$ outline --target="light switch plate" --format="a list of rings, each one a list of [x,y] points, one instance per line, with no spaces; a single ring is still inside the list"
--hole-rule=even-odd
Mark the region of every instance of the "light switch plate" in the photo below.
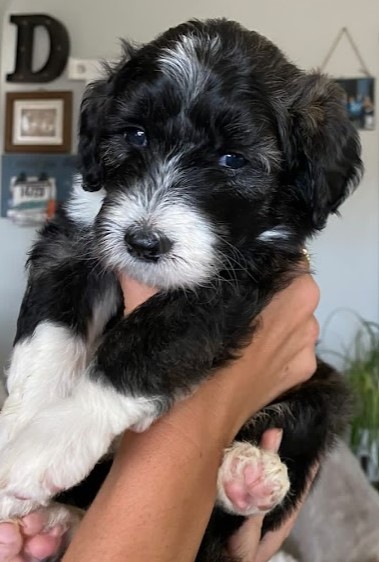
[[[95,59],[86,59],[72,58],[70,57],[68,62],[67,71],[68,79],[73,80],[80,80],[86,82],[94,80],[102,75],[102,69],[100,61]]]

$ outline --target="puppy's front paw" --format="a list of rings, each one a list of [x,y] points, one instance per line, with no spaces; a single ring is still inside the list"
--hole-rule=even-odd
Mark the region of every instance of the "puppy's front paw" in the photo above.
[[[108,443],[97,433],[90,434],[89,428],[77,427],[75,432],[74,428],[62,427],[59,432],[56,427],[50,427],[38,422],[34,422],[17,434],[2,453],[0,457],[0,494],[22,500],[30,500],[39,505],[45,505],[54,495],[79,483],[90,471],[107,449]]]
[[[227,511],[231,513],[246,516],[252,516],[266,513],[270,511],[283,500],[289,490],[290,485],[286,466],[282,463],[279,456],[275,453],[263,450],[248,443],[235,442],[225,453],[222,465],[218,474],[218,503]]]
[[[36,505],[45,505],[51,497],[61,489],[56,483],[56,478],[60,474],[53,474],[52,470],[61,459],[53,436],[50,436],[50,443],[47,438],[48,436],[24,430],[13,439],[2,452],[0,459],[0,495],[26,502],[32,502]],[[69,455],[67,451],[65,460],[60,467],[60,471],[65,473]]]

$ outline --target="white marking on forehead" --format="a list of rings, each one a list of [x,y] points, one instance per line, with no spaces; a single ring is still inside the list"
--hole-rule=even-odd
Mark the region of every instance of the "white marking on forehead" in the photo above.
[[[138,201],[137,207],[145,213],[156,207],[176,185],[184,179],[183,173],[178,164],[180,160],[180,155],[176,155],[161,161],[155,162],[149,171],[149,175],[138,181],[135,186],[131,186],[128,190],[128,194],[130,201]],[[132,213],[133,206],[130,210]]]
[[[207,67],[206,62],[209,56],[218,52],[220,47],[220,41],[219,37],[206,37],[200,38],[193,35],[183,35],[174,47],[165,49],[163,53],[158,60],[162,70],[178,83],[182,90],[182,93],[191,100],[204,88],[206,81],[210,74],[210,70]]]

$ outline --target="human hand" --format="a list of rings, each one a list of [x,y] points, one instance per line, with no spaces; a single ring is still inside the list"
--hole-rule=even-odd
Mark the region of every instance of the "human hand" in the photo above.
[[[235,412],[240,412],[237,422],[236,432],[250,416],[285,392],[309,379],[314,373],[317,367],[315,348],[319,333],[319,326],[314,314],[319,302],[319,288],[311,275],[305,273],[298,277],[285,289],[277,294],[263,311],[258,319],[258,327],[251,342],[243,352],[240,358],[231,365],[223,369],[232,393]]]
[[[46,511],[43,508],[30,514],[21,519],[20,522],[5,522],[0,524],[0,562],[34,562],[39,561],[54,555],[60,550],[66,529],[60,525],[53,527],[47,532],[44,529],[46,522]]]

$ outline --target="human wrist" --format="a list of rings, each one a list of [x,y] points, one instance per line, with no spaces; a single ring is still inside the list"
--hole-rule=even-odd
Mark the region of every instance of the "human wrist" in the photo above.
[[[165,426],[169,432],[172,426],[174,431],[179,431],[186,441],[190,442],[200,450],[205,446],[209,447],[211,443],[216,449],[222,452],[224,448],[229,446],[242,426],[250,416],[259,410],[262,405],[262,399],[259,395],[246,397],[246,392],[240,384],[240,370],[248,368],[250,377],[251,385],[255,385],[251,375],[251,366],[240,365],[238,360],[235,365],[226,367],[218,372],[211,378],[201,384],[196,390],[193,395],[175,404],[172,410],[158,422]]]

